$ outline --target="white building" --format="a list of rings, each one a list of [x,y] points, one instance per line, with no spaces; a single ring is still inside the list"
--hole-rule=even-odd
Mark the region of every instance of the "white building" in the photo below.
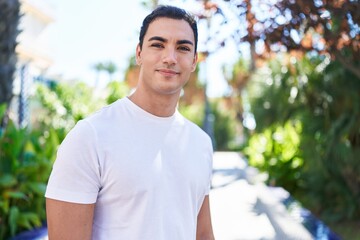
[[[43,74],[52,63],[52,60],[49,54],[50,51],[49,44],[46,33],[47,27],[55,20],[53,8],[49,1],[43,0],[21,0],[21,12],[23,15],[20,20],[19,28],[21,32],[18,37],[18,41],[19,43],[16,49],[18,56],[19,64],[28,64],[35,75]]]
[[[17,72],[14,83],[14,95],[12,103],[12,107],[13,111],[12,118],[22,124],[20,125],[26,125],[29,121],[29,114],[30,110],[28,106],[28,97],[31,92],[32,86],[35,78],[46,76],[46,71],[53,63],[50,53],[51,53],[47,31],[49,25],[55,21],[55,9],[48,0],[20,0],[21,6],[21,15],[19,26],[20,33],[17,39],[18,43],[16,51],[18,57],[17,68]]]

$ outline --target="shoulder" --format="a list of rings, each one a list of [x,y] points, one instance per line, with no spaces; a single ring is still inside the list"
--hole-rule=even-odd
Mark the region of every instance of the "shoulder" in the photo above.
[[[83,119],[79,120],[72,129],[68,133],[66,138],[71,139],[75,138],[79,140],[78,138],[82,138],[83,140],[87,140],[91,139],[96,136],[98,131],[104,127],[109,126],[113,120],[116,114],[117,110],[121,105],[121,101],[120,100],[103,107],[95,112],[91,114]]]
[[[183,123],[186,129],[187,128],[188,128],[191,134],[191,136],[195,141],[195,139],[200,141],[202,143],[209,144],[207,145],[212,145],[212,142],[210,136],[199,126],[185,117],[180,113],[179,112],[179,117]]]
[[[102,129],[104,128],[108,130],[109,126],[114,126],[114,124],[120,121],[124,120],[125,117],[126,119],[127,113],[126,109],[127,101],[124,99],[120,99],[108,105],[103,107],[85,118],[82,120],[85,122],[89,125],[95,130],[97,131]]]
[[[116,115],[119,110],[120,109],[125,105],[125,101],[122,99],[120,99],[108,105],[103,107],[90,115],[84,119],[90,122],[94,122],[98,120],[112,119],[110,118],[115,115]]]

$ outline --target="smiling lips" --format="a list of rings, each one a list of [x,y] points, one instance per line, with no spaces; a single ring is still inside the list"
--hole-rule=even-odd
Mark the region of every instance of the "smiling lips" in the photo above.
[[[165,76],[173,76],[179,74],[179,72],[169,69],[157,69],[156,71]]]

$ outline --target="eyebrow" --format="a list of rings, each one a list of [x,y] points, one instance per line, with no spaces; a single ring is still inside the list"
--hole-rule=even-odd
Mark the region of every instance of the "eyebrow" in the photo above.
[[[164,37],[155,36],[153,37],[152,37],[147,41],[154,41],[167,42],[167,39],[163,38]],[[187,40],[183,39],[185,40],[179,40],[178,39],[177,44],[187,44],[194,45],[192,41]]]

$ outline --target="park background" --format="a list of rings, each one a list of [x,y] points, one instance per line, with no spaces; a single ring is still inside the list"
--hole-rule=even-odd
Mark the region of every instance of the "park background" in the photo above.
[[[0,138],[0,240],[28,229],[40,226],[45,222],[44,193],[48,177],[59,144],[75,123],[101,107],[129,94],[136,85],[138,69],[133,59],[141,20],[160,2],[184,7],[196,15],[199,23],[199,64],[180,99],[179,108],[182,113],[204,129],[212,138],[215,150],[241,152],[250,164],[266,174],[266,185],[281,186],[303,205],[345,239],[359,239],[360,195],[360,105],[360,27],[360,7],[358,1],[280,1],[270,0],[166,1],[136,1],[125,4],[118,1],[57,1],[49,2],[25,0],[21,1],[0,0],[0,103],[1,130]]]

